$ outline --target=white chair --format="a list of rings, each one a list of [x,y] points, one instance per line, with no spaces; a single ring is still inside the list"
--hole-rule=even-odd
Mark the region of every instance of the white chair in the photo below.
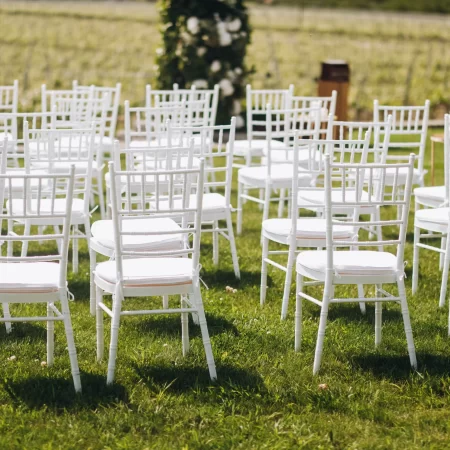
[[[29,166],[32,171],[36,170],[43,171],[49,174],[66,174],[71,166],[75,165],[75,183],[73,193],[73,200],[71,220],[72,234],[73,265],[72,269],[75,274],[78,270],[78,239],[85,238],[89,244],[90,234],[90,223],[89,196],[91,189],[92,167],[94,143],[94,128],[88,129],[61,129],[29,130],[26,121],[24,125],[25,143],[25,151],[29,158]],[[10,221],[11,227],[14,221],[23,224],[28,233],[32,225],[49,226],[58,226],[59,224],[50,219],[46,224],[44,220],[34,223],[32,217],[24,221],[19,216],[14,220]],[[14,201],[16,203],[13,215],[20,212],[22,200],[17,197]],[[26,240],[22,247],[22,255],[26,256],[28,248]],[[58,199],[58,207],[65,209],[65,199]],[[84,226],[84,234],[78,227]]]
[[[420,209],[415,210],[414,231],[414,245],[413,270],[412,291],[414,295],[417,291],[418,287],[419,269],[419,248],[435,251],[441,254],[443,263],[442,276],[439,305],[441,307],[445,306],[448,278],[448,274],[450,267],[450,239],[448,239],[450,228],[450,223],[448,202],[449,194],[449,186],[448,179],[446,179],[446,193],[445,198],[440,207]],[[450,115],[446,113],[445,117],[444,140],[444,150],[445,160],[444,164],[447,168],[449,164],[450,146]],[[441,246],[440,248],[420,242],[423,239],[431,239],[441,239]]]
[[[235,159],[234,166],[238,168],[245,166],[250,167],[253,163],[253,158],[257,158],[263,156],[263,150],[266,144],[267,146],[266,111],[267,104],[271,105],[272,110],[282,110],[290,109],[291,105],[291,98],[295,87],[291,84],[288,89],[276,89],[254,90],[250,85],[246,85],[246,119],[247,137],[243,140],[239,139],[235,140],[234,155]],[[283,143],[273,138],[271,142],[272,149],[280,148],[284,148]]]
[[[219,85],[215,85],[213,89],[197,89],[194,85],[189,89],[180,89],[177,83],[173,83],[173,89],[160,89],[156,90],[152,88],[150,84],[146,85],[146,107],[155,107],[158,102],[165,102],[200,101],[204,101],[207,96],[208,98],[208,103],[206,106],[208,117],[207,126],[214,126],[216,119],[220,88]]]
[[[267,132],[267,139],[266,144],[267,148],[265,166],[249,166],[241,167],[238,172],[238,200],[237,223],[237,233],[242,234],[243,210],[244,200],[252,201],[263,206],[263,220],[268,219],[270,203],[274,201],[279,202],[279,217],[281,217],[284,198],[284,190],[290,190],[294,173],[299,176],[299,186],[309,186],[314,182],[313,178],[309,173],[309,161],[310,155],[307,151],[300,159],[304,160],[304,167],[294,169],[292,162],[292,137],[295,129],[305,137],[317,137],[320,124],[318,116],[309,114],[313,109],[299,110],[284,109],[278,110],[273,110],[270,104],[265,107],[266,120],[265,125]],[[272,152],[284,152],[282,162],[271,161]],[[260,193],[259,198],[249,194],[250,189],[258,189]],[[272,192],[280,189],[280,197],[272,198]],[[274,137],[281,139],[276,141]],[[276,146],[271,146],[276,142]]]
[[[14,80],[13,85],[7,86],[9,85],[0,86],[0,113],[17,113],[18,109],[18,80]]]
[[[47,363],[50,367],[54,361],[54,323],[61,320],[64,324],[73,380],[76,392],[81,392],[81,384],[68,301],[67,272],[67,260],[75,168],[71,167],[67,173],[55,175],[5,174],[0,173],[0,226],[2,221],[19,220],[23,222],[44,223],[52,222],[62,226],[62,232],[40,235],[33,234],[31,229],[25,229],[22,235],[8,233],[0,235],[0,240],[12,245],[16,242],[32,243],[37,241],[56,242],[59,249],[56,253],[33,256],[15,256],[11,255],[3,256],[0,249],[0,303],[2,303],[4,313],[0,321],[7,323],[7,331],[11,332],[11,323],[18,322],[43,321],[47,322]],[[43,303],[47,304],[46,313],[40,316],[13,316],[9,308],[9,304],[26,304],[28,303],[36,304]],[[23,185],[24,196],[19,209],[17,211],[15,199],[11,196],[13,183]],[[61,312],[56,305],[58,301],[61,306]],[[2,208],[6,199],[6,211]],[[4,200],[4,192],[8,193]],[[5,190],[5,185],[10,187]]]
[[[118,114],[120,103],[121,87],[121,83],[117,83],[115,87],[94,86],[93,93],[93,99],[102,100],[107,93],[108,103],[106,107],[105,130],[102,142],[99,142],[101,138],[100,136],[96,136],[95,140],[96,144],[102,144],[101,148],[103,152],[112,152],[115,138]],[[79,85],[77,80],[73,80],[73,89],[76,91],[89,91],[92,86],[87,86]]]
[[[320,368],[329,306],[336,303],[363,302],[375,302],[375,346],[381,344],[382,310],[382,302],[391,302],[400,303],[411,366],[417,368],[416,356],[404,283],[404,251],[414,166],[414,155],[410,156],[409,163],[395,164],[360,164],[332,163],[330,154],[325,157],[325,189],[326,251],[304,251],[299,254],[296,261],[297,281],[297,288],[295,322],[295,351],[300,350],[302,333],[302,300],[307,300],[321,307],[319,327],[315,353],[313,372],[316,375]],[[399,227],[399,232],[392,237],[375,241],[359,240],[351,243],[352,250],[337,250],[338,247],[349,246],[348,240],[343,240],[335,231],[337,227],[342,227],[342,219],[336,220],[333,216],[333,211],[340,209],[354,209],[353,217],[348,219],[346,225],[354,228],[355,232],[361,227],[371,223],[361,220],[362,211],[371,209],[375,206],[400,209],[400,219],[393,220],[385,219],[383,214],[376,225],[386,227]],[[372,183],[380,183],[380,194],[364,198],[359,194],[346,196],[343,189],[336,200],[333,194],[333,173],[337,171],[354,181],[357,192],[362,193],[365,178],[372,178]],[[358,296],[358,298],[335,298],[335,287],[339,285],[361,285],[370,284],[376,286],[375,297]],[[402,173],[406,173],[406,182],[401,196],[392,191],[389,200],[384,195],[385,181],[390,170],[395,172],[395,180]],[[305,293],[305,287],[309,285],[315,286],[324,284],[322,300]],[[374,251],[362,248],[374,247],[379,248],[387,245],[396,247],[396,252]],[[396,284],[398,288],[398,295],[392,295],[383,288],[382,284]],[[305,283],[304,278],[313,280]]]
[[[402,151],[414,152],[417,155],[413,178],[413,185],[424,186],[424,178],[427,172],[424,168],[424,161],[428,124],[430,103],[427,99],[424,106],[380,106],[378,100],[374,100],[374,122],[378,123],[387,121],[389,115],[392,115],[392,125],[390,133],[391,139],[389,147],[397,152]],[[388,152],[387,161],[397,161],[399,162],[408,160],[409,156],[405,154],[392,154],[392,152]],[[404,185],[406,178],[406,168],[403,173],[399,173],[400,179],[394,181],[397,187]],[[391,172],[387,171],[387,177],[386,184],[392,186],[394,182],[393,175],[397,171],[393,168]]]
[[[175,136],[174,140],[179,146],[186,145],[186,140],[193,140],[195,145],[195,154],[197,158],[203,158],[205,162],[205,191],[203,199],[202,222],[202,232],[213,232],[213,261],[215,265],[219,265],[219,235],[229,241],[235,276],[240,280],[240,272],[231,214],[233,210],[231,203],[233,153],[235,133],[235,118],[233,117],[230,125],[214,126],[174,127],[169,123],[168,129],[171,136]],[[228,143],[224,143],[224,133],[228,133]],[[226,221],[225,228],[219,226],[219,221]],[[213,228],[204,228],[208,224]],[[190,201],[195,201],[194,196]]]
[[[314,187],[309,191],[299,188],[298,177],[293,177],[291,193],[290,218],[282,219],[265,219],[262,224],[262,259],[260,301],[261,305],[265,303],[267,288],[267,264],[282,270],[286,273],[284,287],[281,315],[283,321],[287,316],[292,275],[295,262],[295,256],[299,249],[310,247],[320,249],[325,247],[326,235],[325,221],[323,218],[299,217],[299,210],[305,203],[300,194],[310,193],[315,194],[319,193],[324,197],[323,188]],[[296,140],[293,154],[294,166],[300,167],[298,160],[301,152],[311,155],[309,167],[310,173],[320,177],[323,172],[324,151],[326,151],[334,158],[341,160],[349,159],[359,163],[365,163],[367,159],[368,147],[370,140],[370,128],[362,139],[350,139],[332,140],[320,140],[316,139],[304,140]],[[335,230],[343,241],[351,242],[357,236],[352,227],[348,227],[344,224]],[[352,180],[346,180],[337,173],[334,178],[335,186],[339,186],[346,182],[350,182],[345,188],[347,195],[355,197],[356,193]],[[269,257],[280,254],[287,254],[288,258],[287,265],[284,266]],[[289,246],[287,251],[279,250],[269,250],[270,242]],[[338,209],[335,214],[348,214],[353,211]],[[340,192],[337,187],[333,193],[335,197]],[[317,206],[323,210],[324,206],[324,199],[322,204]]]
[[[188,320],[188,313],[194,313],[198,316],[210,377],[215,380],[217,376],[200,290],[199,270],[201,218],[203,191],[204,163],[201,159],[199,169],[185,169],[161,171],[123,172],[115,172],[114,163],[110,162],[112,210],[114,230],[115,260],[97,264],[95,271],[96,298],[97,348],[97,359],[102,360],[104,351],[103,318],[104,312],[112,318],[107,380],[108,385],[114,382],[120,322],[122,316],[156,314],[181,314],[183,355],[189,351]],[[122,220],[136,216],[136,221],[149,213],[153,217],[168,218],[181,217],[181,227],[176,230],[164,230],[165,235],[183,234],[183,249],[175,250],[139,252],[126,249],[123,244],[124,239],[131,234],[136,237],[162,233],[143,230],[141,233],[128,233],[122,226]],[[181,307],[122,311],[122,303],[128,297],[144,297],[174,295],[181,297]],[[164,192],[163,196],[147,199],[138,194],[135,205],[128,191],[128,180],[133,180],[136,175],[142,176],[143,191],[148,190],[145,186],[147,177],[151,176],[151,183],[156,184],[156,192]],[[189,205],[189,200],[193,187],[192,178],[196,178],[197,201],[194,207]],[[112,308],[109,308],[103,300],[103,293],[112,294]],[[191,215],[196,216],[192,226],[187,226]],[[193,235],[193,246],[189,242],[189,235]]]
[[[18,80],[14,80],[13,85],[9,86],[0,86],[0,114],[13,114],[17,113],[18,109]],[[0,132],[0,141],[7,137],[9,141],[14,139],[13,135],[7,130],[1,129]]]
[[[127,174],[136,171],[136,177],[125,179],[128,194],[135,196],[140,195],[143,199],[147,196],[158,195],[156,191],[157,185],[152,175],[146,176],[146,183],[142,182],[141,170],[192,169],[194,156],[194,146],[192,142],[185,146],[157,147],[121,149],[118,140],[115,144],[114,157],[115,167],[120,169],[124,162]],[[122,224],[124,231],[140,233],[151,230],[154,234],[135,237],[130,235],[124,238],[122,244],[126,250],[134,249],[136,251],[153,251],[169,249],[176,249],[182,246],[182,235],[165,235],[163,231],[174,231],[179,229],[179,224],[171,218],[153,218],[148,216],[139,220],[123,219]],[[94,274],[97,253],[113,259],[115,254],[113,224],[112,220],[102,220],[93,223],[91,228],[90,251],[90,306],[91,314],[95,316],[95,297]],[[105,176],[107,191],[107,205],[110,206],[111,179],[109,171]],[[167,306],[169,297],[165,296],[162,303]],[[161,181],[157,187],[163,186]],[[136,203],[136,199],[132,200]]]
[[[320,134],[324,136],[326,135],[330,117],[333,122],[335,119],[337,96],[337,91],[333,90],[331,96],[291,96],[291,109],[319,108],[319,114],[321,125]],[[334,136],[330,138],[338,138]]]

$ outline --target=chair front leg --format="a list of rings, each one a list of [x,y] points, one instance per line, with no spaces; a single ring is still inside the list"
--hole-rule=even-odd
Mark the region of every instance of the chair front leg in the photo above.
[[[235,276],[238,279],[240,279],[240,271],[238,257],[237,253],[236,242],[233,229],[233,225],[231,215],[231,211],[229,208],[226,213],[226,217],[227,231],[229,239],[231,253]]]
[[[3,315],[3,316],[5,319],[9,319],[11,317],[8,303],[2,303]],[[12,329],[12,325],[11,322],[6,321],[5,324],[6,331],[8,334],[11,333]]]
[[[108,367],[107,378],[107,385],[112,384],[114,380],[116,363],[118,344],[119,331],[121,314],[122,296],[121,294],[117,295],[113,295],[113,315],[111,323],[111,333],[109,355]]]
[[[217,266],[219,262],[219,235],[218,231],[215,231],[219,228],[219,224],[218,221],[213,221],[213,229],[212,233],[213,241],[213,263],[216,267]]]
[[[295,261],[295,254],[296,246],[295,241],[289,245],[289,251],[288,256],[287,269],[285,279],[283,295],[281,316],[281,320],[285,320],[287,316],[288,310],[290,290],[291,286],[292,278],[292,274]]]
[[[238,197],[237,218],[237,233],[239,236],[242,232],[242,221],[243,209],[242,211],[243,204],[242,200],[243,188],[243,184],[239,182],[238,183]]]
[[[398,288],[401,305],[401,310],[403,318],[405,333],[406,335],[407,345],[410,361],[412,368],[417,369],[417,363],[416,354],[412,331],[408,306],[406,296],[404,281],[402,275],[397,282]]]
[[[442,277],[440,295],[439,307],[444,307],[446,299],[447,288],[448,280],[448,274],[450,266],[450,239],[446,239],[445,246],[444,261],[442,273]]]
[[[302,335],[302,308],[303,298],[299,294],[303,292],[303,276],[297,273],[296,284],[296,300],[295,323],[295,350],[296,352],[300,351],[301,347]]]
[[[262,248],[262,252],[261,275],[260,298],[260,305],[263,306],[265,302],[267,289],[267,265],[266,258],[268,257],[269,245],[269,239],[263,236]]]
[[[47,322],[47,364],[48,366],[52,366],[54,362],[54,321],[50,320],[48,321]],[[50,306],[50,304],[47,304],[47,316],[49,317],[53,317],[54,315],[53,311]]]
[[[189,339],[189,328],[188,313],[184,311],[181,315],[182,340],[182,351],[184,357],[188,354],[190,348]],[[184,295],[182,295],[181,298],[181,308],[185,308],[189,305],[187,303]]]
[[[103,300],[103,290],[99,287],[95,285],[95,297],[96,319],[96,332],[97,354],[97,360],[98,362],[102,360],[104,356],[104,312],[99,305]]]
[[[420,228],[414,226],[414,233],[413,256],[413,263],[412,286],[412,293],[413,295],[417,292],[418,286],[419,262],[419,256],[420,248],[417,246],[420,242]]]

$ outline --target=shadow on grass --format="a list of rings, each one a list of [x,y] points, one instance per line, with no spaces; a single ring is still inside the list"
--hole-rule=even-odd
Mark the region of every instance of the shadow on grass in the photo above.
[[[24,323],[17,322],[12,324],[12,332],[7,335],[4,323],[0,323],[0,338],[5,342],[10,341],[14,341],[17,339],[27,339],[31,341],[46,341],[46,331],[45,327],[41,327],[29,322],[28,323],[24,322]]]
[[[106,386],[106,380],[104,375],[98,375],[82,373],[81,376],[83,391],[81,395],[75,393],[73,382],[71,377],[63,378],[57,377],[31,376],[24,380],[16,381],[4,380],[2,384],[4,389],[15,403],[20,404],[26,404],[28,408],[38,409],[44,406],[60,409],[78,410],[87,409],[95,409],[99,406],[128,401],[125,388],[119,384],[115,384],[111,386]]]
[[[185,368],[165,365],[157,366],[153,365],[149,366],[134,365],[135,370],[152,391],[156,388],[166,390],[170,392],[180,393],[194,390],[200,392],[209,393],[211,389],[219,389],[223,392],[229,391],[230,393],[242,390],[264,393],[268,392],[262,378],[255,372],[246,369],[225,365],[217,366],[217,371],[218,379],[213,382],[210,378],[209,373],[206,367],[201,367]]]
[[[160,335],[173,336],[181,336],[181,322],[180,315],[175,315],[155,317],[146,318],[133,323],[133,328],[140,332],[153,333]],[[206,314],[209,333],[212,336],[228,332],[231,332],[234,336],[238,336],[239,332],[235,325],[223,317],[216,315]],[[191,316],[189,316],[189,337],[194,337],[201,336],[200,327],[193,323]]]
[[[201,273],[202,278],[207,285],[215,286],[223,286],[224,291],[227,285],[233,286],[234,288],[243,289],[250,287],[260,286],[261,282],[261,271],[253,272],[245,271],[241,271],[241,278],[239,281],[235,276],[234,271],[228,268],[224,270],[220,269],[214,272]]]
[[[405,344],[405,352],[400,355],[359,355],[350,357],[351,363],[355,370],[370,371],[375,377],[384,379],[399,380],[408,378],[414,371],[411,367]],[[449,376],[450,372],[450,357],[446,356],[430,354],[431,353],[417,353],[418,373],[426,373],[432,376]]]

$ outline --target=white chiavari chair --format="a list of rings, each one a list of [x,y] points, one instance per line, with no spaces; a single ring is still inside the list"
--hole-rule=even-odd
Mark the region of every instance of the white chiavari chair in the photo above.
[[[316,375],[320,368],[329,307],[332,304],[356,302],[375,302],[375,345],[379,346],[381,342],[382,316],[382,303],[389,302],[400,303],[411,366],[416,369],[417,364],[404,281],[404,253],[415,156],[411,155],[408,163],[381,164],[375,163],[363,164],[332,162],[332,155],[325,155],[325,193],[326,250],[300,252],[297,258],[296,265],[297,276],[295,326],[295,350],[300,351],[302,332],[302,302],[306,299],[321,308],[318,334],[315,353],[313,372]],[[372,224],[391,229],[381,240],[369,241],[361,237],[350,244],[335,231],[337,227],[342,227],[343,219],[333,217],[333,211],[354,209],[344,223],[360,233],[362,228],[371,223],[363,220],[364,211],[372,209],[376,206],[388,210],[394,208],[399,209],[398,218],[391,220],[382,213],[381,220]],[[335,288],[341,285],[362,285],[367,284],[376,286],[374,298],[358,295],[358,298],[336,297]],[[347,183],[342,185],[339,195],[335,195],[334,180],[335,171],[355,185],[357,195],[346,195],[344,187]],[[406,173],[406,182],[400,194],[395,186],[389,185],[389,196],[385,194],[386,180],[393,169],[395,180],[400,179],[400,173]],[[363,197],[361,193],[368,178],[370,184],[378,184],[380,188],[379,194]],[[305,293],[305,287],[323,285],[323,295],[321,299]],[[391,294],[382,287],[386,284],[396,284],[398,289],[398,295]],[[394,247],[393,252],[369,250],[385,246]],[[398,232],[392,232],[392,227],[398,228]],[[350,250],[342,249],[350,246]]]

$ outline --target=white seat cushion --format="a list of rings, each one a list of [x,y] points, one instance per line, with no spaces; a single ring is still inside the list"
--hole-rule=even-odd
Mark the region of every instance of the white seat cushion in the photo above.
[[[72,204],[72,210],[71,223],[82,223],[85,217],[84,208],[84,200],[78,198],[74,198]],[[23,215],[23,199],[12,199],[12,209],[9,200],[7,203],[7,209],[10,214],[19,216]],[[63,198],[57,198],[54,202],[53,212],[57,214],[64,214],[66,207],[66,200]],[[48,199],[43,199],[40,203],[40,210],[41,214],[49,215],[52,210],[52,200]],[[32,200],[30,210],[36,214],[37,209],[37,200]],[[31,219],[32,223],[41,224],[46,224],[46,218],[34,219],[36,220]]]
[[[401,186],[406,184],[406,182],[408,171],[408,167],[403,167],[398,170],[397,181],[397,185]],[[386,185],[390,186],[393,185],[396,169],[392,168],[388,168],[386,171],[386,176],[385,181]],[[413,177],[412,184],[419,184],[421,179],[421,175],[424,176],[428,171],[424,171],[422,174],[419,170],[415,168],[413,172]]]
[[[60,267],[58,263],[46,262],[34,262],[32,263],[10,263],[0,264],[0,293],[45,293],[58,291],[59,287],[59,277]]]
[[[244,167],[240,169],[239,168],[238,177],[239,182],[248,185],[258,187],[265,187],[268,176],[268,168],[265,166],[260,166],[258,167]],[[281,184],[284,186],[289,187],[292,182],[293,174],[293,164],[274,164],[271,168],[271,179],[274,185]],[[305,171],[303,173],[300,168],[299,175],[299,186],[309,186],[313,178],[311,174]]]
[[[397,263],[396,256],[388,252],[368,251],[363,250],[359,251],[333,251],[333,261],[335,274],[341,276],[390,276],[395,275],[397,268]],[[314,279],[323,280],[325,276],[327,260],[327,251],[305,251],[298,255],[296,264],[297,272],[303,275]]]
[[[325,189],[319,189],[317,190],[309,190],[299,191],[298,196],[298,201],[299,205],[309,204],[313,205],[324,206],[325,202]],[[333,202],[341,202],[343,197],[342,192],[339,188],[338,190],[333,190],[331,197]],[[350,203],[356,200],[356,190],[346,190],[345,200]],[[367,192],[363,190],[361,197],[361,201],[368,201],[369,197]]]
[[[250,152],[252,156],[263,156],[263,149],[266,144],[266,140],[258,139],[254,139],[250,141],[248,140],[235,140],[234,143],[233,154],[236,156],[246,156]],[[271,149],[280,148],[285,148],[285,144],[283,142],[276,140],[271,140]]]
[[[449,207],[442,207],[444,208],[425,209],[421,209],[415,212],[415,225],[420,227],[420,223],[432,223],[446,226],[449,222]]]
[[[123,275],[124,285],[128,287],[144,287],[188,284],[192,283],[193,275],[193,271],[192,260],[188,258],[140,258],[136,259],[123,259]],[[105,281],[112,284],[116,284],[116,265],[115,261],[109,261],[98,264],[95,270],[96,276]]]
[[[296,239],[301,240],[326,240],[326,223],[325,219],[311,218],[299,218],[297,221],[297,226]],[[263,221],[262,227],[265,235],[275,241],[279,242],[290,235],[292,220],[287,218],[283,219],[274,218]],[[343,240],[352,239],[355,234],[354,227],[343,224],[342,226],[333,226],[333,232],[334,238]]]
[[[122,237],[123,250],[128,251],[166,251],[183,249],[183,238],[182,234],[162,234],[160,235],[126,235]],[[142,219],[126,219],[122,220],[122,231],[127,232],[164,232],[180,230],[179,224],[168,218],[144,218]],[[100,220],[93,223],[91,229],[92,237],[101,245],[109,249],[114,249],[114,236],[112,220]]]
[[[429,206],[434,206],[436,207],[444,203],[446,195],[446,186],[428,186],[426,187],[419,187],[414,189],[414,194],[416,201],[422,204]]]

